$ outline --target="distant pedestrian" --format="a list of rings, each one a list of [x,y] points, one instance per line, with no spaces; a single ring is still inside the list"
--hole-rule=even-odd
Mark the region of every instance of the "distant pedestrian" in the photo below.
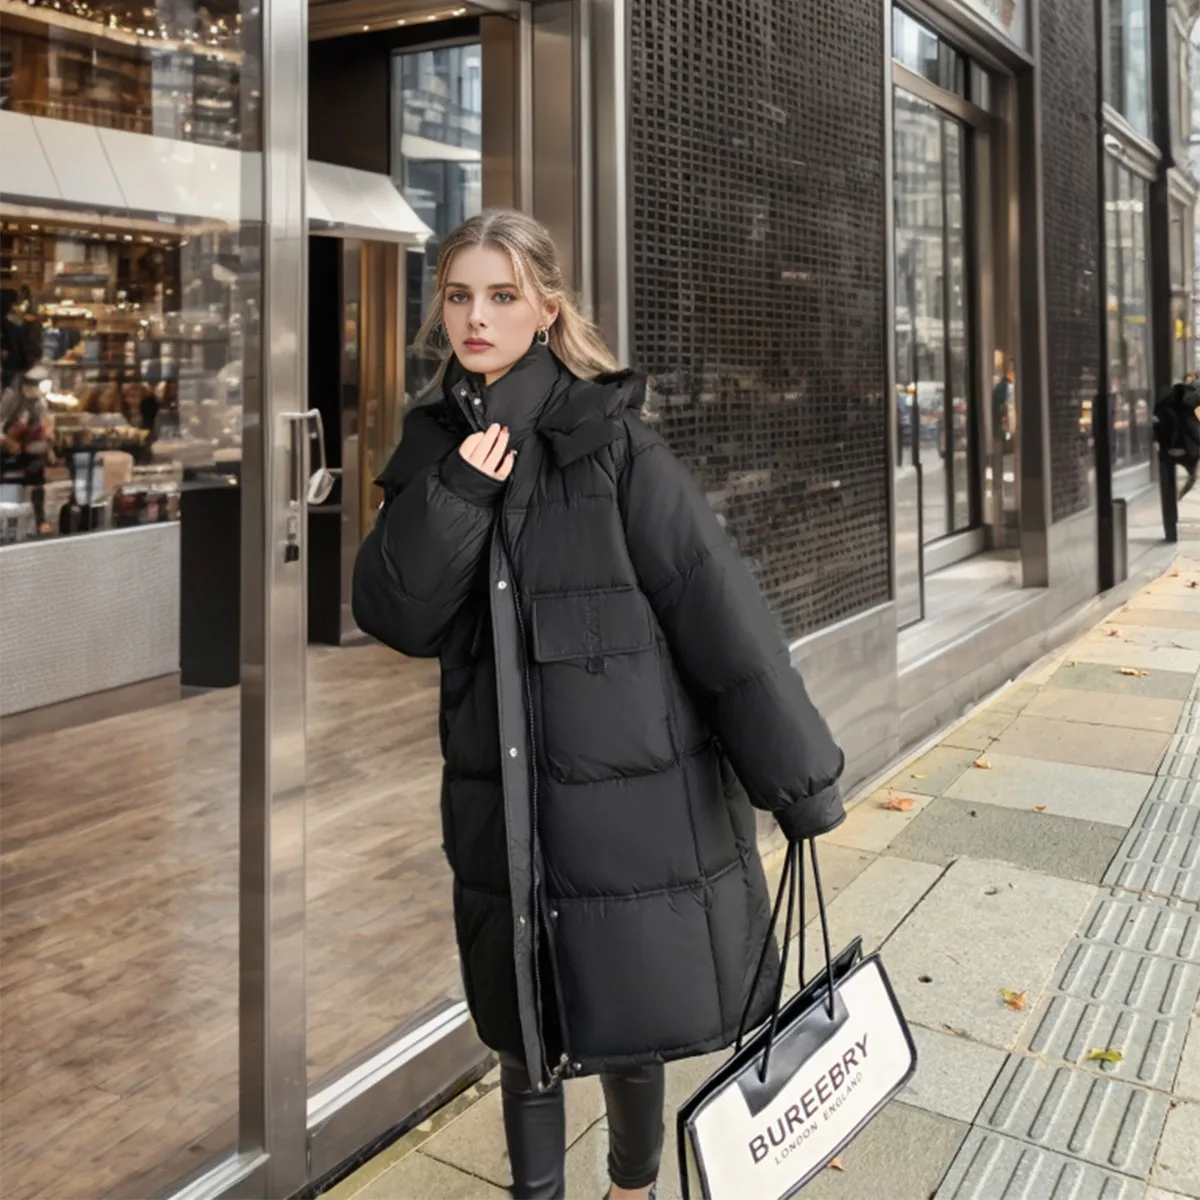
[[[407,655],[442,659],[443,844],[454,874],[455,921],[466,997],[481,1039],[500,1054],[503,1117],[517,1200],[561,1200],[565,1193],[563,1076],[600,1075],[607,1104],[612,1200],[646,1198],[657,1179],[663,1142],[664,1062],[730,1047],[745,1007],[756,1024],[770,1012],[777,960],[751,997],[756,962],[767,939],[770,907],[751,804],[773,813],[788,838],[807,839],[840,824],[842,755],[796,673],[777,625],[698,486],[659,436],[641,420],[645,381],[618,367],[598,332],[566,296],[557,250],[544,227],[519,212],[495,211],[469,220],[444,240],[427,328],[446,348],[439,390],[408,413],[399,447],[379,480],[386,502],[357,559],[353,611],[362,629]]]
[[[1196,416],[1200,398],[1195,372],[1189,372],[1182,381],[1173,385],[1156,403],[1153,415],[1156,439],[1159,451],[1160,489],[1165,537],[1168,542],[1177,542],[1178,503],[1195,485],[1200,464],[1200,417]],[[1186,477],[1181,489],[1176,493],[1176,465],[1184,466]]]

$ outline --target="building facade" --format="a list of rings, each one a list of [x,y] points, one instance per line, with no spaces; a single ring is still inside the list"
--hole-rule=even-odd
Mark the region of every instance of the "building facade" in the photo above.
[[[0,544],[0,797],[5,918],[0,1192],[6,1196],[295,1195],[425,1115],[488,1066],[461,995],[438,817],[437,670],[368,645],[349,616],[349,565],[379,499],[372,483],[432,365],[409,348],[428,302],[439,239],[483,205],[517,205],[545,220],[563,251],[571,283],[623,359],[651,376],[650,416],[696,476],[759,579],[813,692],[848,752],[848,787],[864,781],[1063,639],[1091,600],[1159,562],[1134,517],[1154,502],[1153,399],[1197,361],[1198,0],[342,0],[129,4],[122,0],[0,0],[0,267],[7,323]]]

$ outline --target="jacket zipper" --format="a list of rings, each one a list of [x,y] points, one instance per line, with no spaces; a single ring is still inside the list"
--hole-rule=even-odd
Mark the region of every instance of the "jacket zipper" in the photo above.
[[[514,565],[515,561],[501,504],[499,517],[501,541],[504,552],[516,616],[523,677],[525,705],[528,726],[531,805],[531,874],[533,881],[531,912],[533,971],[538,1044],[542,1059],[541,1066],[544,1079],[537,1084],[538,1090],[543,1092],[553,1088],[566,1072],[570,1061],[565,1046],[559,1062],[553,1069],[549,1067],[542,1030],[543,1020],[543,1002],[540,963],[540,900],[541,878],[538,866],[539,830],[539,783],[532,685],[522,603]],[[486,427],[480,417],[480,396],[466,385],[456,389],[460,407],[474,429],[481,431]]]

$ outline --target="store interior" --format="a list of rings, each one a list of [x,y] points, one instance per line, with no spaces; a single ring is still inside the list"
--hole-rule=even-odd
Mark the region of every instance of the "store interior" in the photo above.
[[[131,7],[118,0],[0,1],[0,280],[4,301],[4,438],[0,477],[0,655],[6,664],[0,688],[0,1088],[0,1194],[15,1200],[159,1195],[237,1146],[239,1102],[240,576],[243,362],[252,361],[263,285],[258,251],[238,213],[241,159],[258,144],[257,97],[242,90],[243,26],[238,5]],[[305,960],[308,1081],[313,1096],[462,996],[441,835],[436,663],[407,661],[359,636],[349,617],[348,570],[380,497],[371,481],[396,440],[406,400],[429,376],[429,363],[397,352],[417,327],[438,236],[481,203],[479,29],[450,8],[402,48],[383,51],[399,126],[381,171],[310,160],[309,406],[321,414],[323,438],[311,438],[311,461],[334,472],[334,488],[309,511]],[[188,147],[178,179],[161,172],[163,139]]]

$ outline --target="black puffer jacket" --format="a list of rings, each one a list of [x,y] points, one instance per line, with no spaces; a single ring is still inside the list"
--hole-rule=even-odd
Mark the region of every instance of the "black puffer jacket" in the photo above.
[[[645,384],[628,373],[595,383],[578,380],[538,347],[489,390],[452,363],[443,398],[409,412],[399,448],[381,478],[386,504],[357,558],[354,613],[362,629],[407,655],[442,658],[443,841],[455,878],[456,927],[468,1003],[484,1043],[525,1057],[532,1078],[588,1073],[713,1051],[733,1041],[768,925],[769,903],[748,799],[775,814],[791,837],[821,832],[839,823],[842,755],[792,667],[777,626],[702,494],[670,450],[638,417]],[[507,487],[474,470],[456,451],[464,437],[482,425],[481,412],[511,426],[520,453]],[[767,1014],[774,963],[752,1005],[755,1023]]]

